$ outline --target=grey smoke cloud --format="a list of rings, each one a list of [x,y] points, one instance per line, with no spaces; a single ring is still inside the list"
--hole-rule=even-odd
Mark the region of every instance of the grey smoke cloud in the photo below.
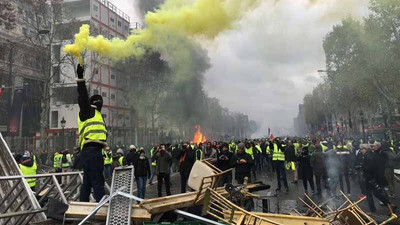
[[[298,104],[302,102],[304,95],[312,90],[322,78],[316,71],[325,68],[325,60],[322,45],[323,38],[341,18],[348,16],[360,17],[366,15],[368,0],[264,0],[260,7],[250,13],[238,23],[235,29],[227,31],[220,35],[212,42],[202,43],[203,48],[207,49],[211,67],[205,74],[205,88],[209,96],[219,98],[222,105],[232,110],[245,113],[260,124],[260,129],[256,136],[266,135],[268,126],[275,135],[291,133],[293,119],[297,114]],[[111,0],[115,5],[128,13],[133,18],[142,18],[139,10],[154,8],[154,4],[144,5],[140,2],[154,3],[158,0],[132,0]]]

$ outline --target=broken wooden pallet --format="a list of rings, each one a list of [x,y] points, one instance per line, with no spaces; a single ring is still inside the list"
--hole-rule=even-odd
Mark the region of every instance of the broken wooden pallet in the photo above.
[[[168,196],[157,198],[150,199],[142,201],[139,206],[145,209],[151,214],[156,214],[171,211],[177,209],[183,208],[190,207],[195,205],[194,202],[198,193],[199,192],[189,192],[187,193],[179,194]],[[228,192],[222,187],[220,187],[216,189],[217,193],[218,193],[224,196],[228,196]]]
[[[90,213],[97,205],[97,203],[79,202],[70,202],[69,207],[65,214],[66,219],[84,218],[85,217],[90,214]],[[131,215],[131,219],[135,221],[151,221],[151,214],[145,209],[141,208],[137,205],[132,205]],[[108,206],[108,204],[106,204],[97,212],[93,218],[96,220],[105,220],[107,216]]]

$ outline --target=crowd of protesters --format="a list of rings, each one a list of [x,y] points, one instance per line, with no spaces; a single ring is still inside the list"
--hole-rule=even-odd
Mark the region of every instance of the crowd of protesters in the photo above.
[[[371,215],[376,212],[374,197],[383,205],[395,209],[391,201],[395,196],[395,179],[394,170],[399,163],[399,147],[392,142],[370,139],[366,141],[353,139],[313,138],[271,138],[266,139],[243,140],[234,142],[210,142],[202,143],[184,142],[177,144],[165,144],[155,145],[146,151],[142,147],[137,149],[135,145],[130,145],[128,149],[120,148],[113,151],[108,147],[104,148],[102,152],[104,160],[104,177],[107,182],[111,182],[112,172],[116,167],[133,166],[139,198],[145,198],[146,186],[154,184],[152,180],[156,177],[158,196],[162,197],[164,185],[166,195],[171,195],[171,174],[176,173],[180,174],[180,186],[181,194],[189,191],[187,185],[191,170],[196,161],[206,159],[223,171],[233,168],[232,172],[224,174],[219,183],[220,187],[231,182],[242,184],[246,176],[249,181],[262,181],[269,184],[274,180],[257,180],[257,173],[264,170],[276,174],[277,191],[281,191],[282,186],[289,192],[288,178],[294,186],[301,179],[305,193],[314,195],[318,197],[324,195],[330,197],[339,196],[340,189],[350,197],[354,190],[350,183],[351,180],[356,181],[361,191],[360,199],[366,197]],[[53,161],[55,172],[65,172],[83,169],[79,148],[73,151],[65,150],[55,153]],[[28,151],[16,158],[21,168],[31,174],[36,166],[36,160]],[[62,184],[68,184],[68,177],[64,176],[64,180],[58,180]],[[30,180],[30,186],[34,188],[36,180]]]

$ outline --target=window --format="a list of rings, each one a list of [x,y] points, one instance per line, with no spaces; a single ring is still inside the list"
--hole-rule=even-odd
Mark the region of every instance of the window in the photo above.
[[[128,32],[129,30],[129,26],[127,25],[125,25],[125,31]]]
[[[107,118],[107,114],[102,114],[103,119],[106,119]]]
[[[107,93],[106,92],[102,92],[102,97],[105,98],[107,97]]]
[[[122,114],[118,114],[118,119],[121,120],[123,116]]]
[[[51,127],[53,128],[57,128],[58,126],[58,111],[52,111],[51,114]]]
[[[98,6],[97,5],[93,5],[93,11],[97,11],[96,12],[98,11]]]
[[[115,100],[115,94],[111,94],[111,99],[114,100]]]
[[[93,95],[98,95],[99,94],[99,90],[95,89],[93,91]]]
[[[121,27],[122,25],[121,21],[118,21],[118,26]]]
[[[53,66],[53,82],[56,83],[60,83],[60,67],[58,66]]]
[[[114,18],[110,17],[110,22],[114,23],[115,22]]]
[[[112,74],[111,77],[111,79],[115,79],[115,75]]]
[[[115,36],[112,34],[110,34],[110,39],[114,38]]]

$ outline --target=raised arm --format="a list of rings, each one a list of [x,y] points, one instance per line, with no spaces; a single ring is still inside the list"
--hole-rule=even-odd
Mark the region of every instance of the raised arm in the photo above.
[[[78,64],[77,69],[77,73],[78,77],[77,82],[78,98],[78,102],[80,109],[79,115],[81,120],[83,121],[89,118],[94,115],[94,110],[90,105],[88,92],[86,86],[86,81],[83,77],[84,69],[80,64]]]

